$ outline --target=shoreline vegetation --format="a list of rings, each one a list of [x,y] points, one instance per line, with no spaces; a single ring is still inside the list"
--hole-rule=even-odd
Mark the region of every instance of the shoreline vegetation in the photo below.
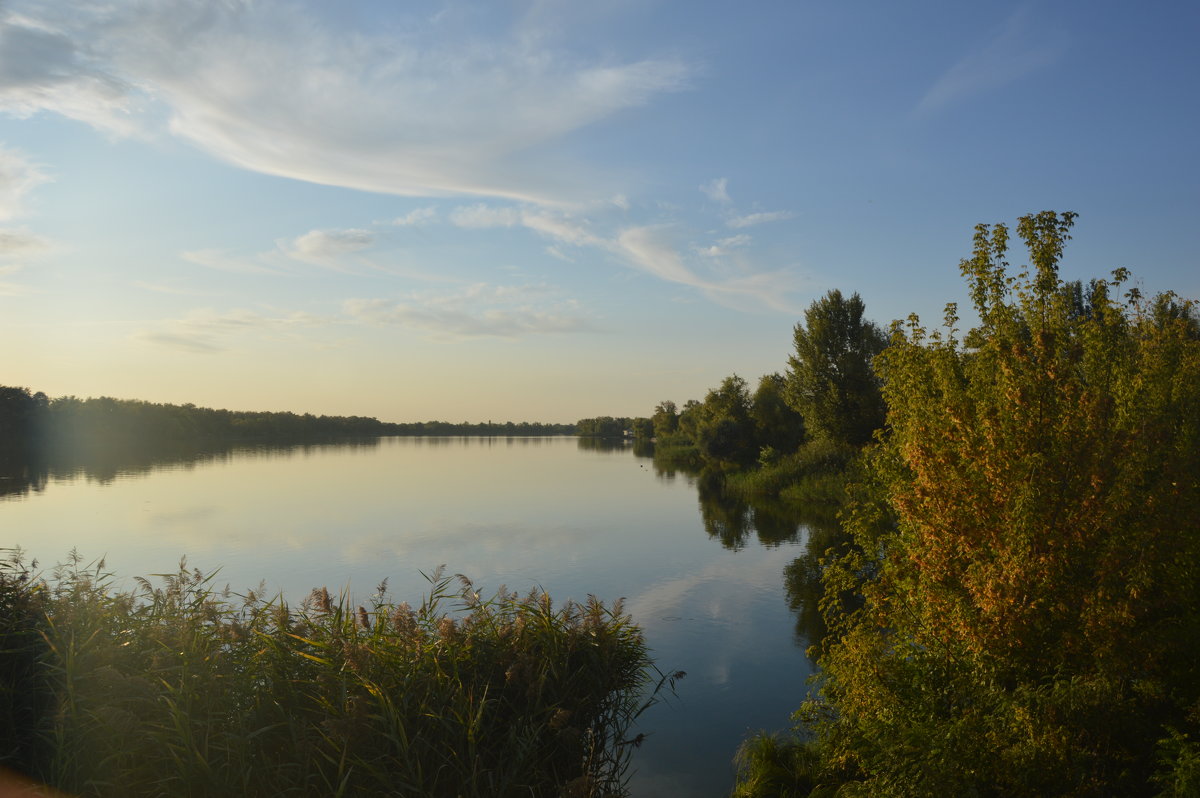
[[[557,605],[537,589],[523,596],[501,589],[488,599],[464,576],[429,575],[430,591],[417,608],[392,602],[383,583],[364,607],[318,588],[299,607],[249,591],[241,595],[214,588],[214,575],[181,567],[127,592],[114,590],[103,562],[86,566],[77,554],[48,574],[39,574],[13,551],[0,565],[0,765],[53,790],[92,796],[338,795],[519,796],[622,796],[629,755],[639,740],[625,738],[632,722],[678,675],[658,679],[640,632],[617,602],[611,606],[594,599]]]
[[[1046,211],[1021,217],[1014,231],[1027,250],[1030,264],[1013,273],[1008,263],[1010,230],[1005,224],[976,226],[973,255],[960,263],[979,325],[961,334],[957,306],[947,305],[942,329],[929,330],[914,314],[885,333],[863,318],[862,301],[833,291],[812,304],[797,328],[786,375],[765,375],[754,392],[737,374],[683,408],[663,401],[650,418],[581,420],[580,432],[622,425],[636,441],[653,441],[656,464],[697,473],[702,487],[740,497],[767,497],[836,515],[837,524],[810,526],[810,550],[784,571],[790,596],[806,596],[819,607],[820,619],[803,619],[818,673],[789,733],[752,735],[739,750],[736,798],[799,796],[1025,795],[1032,796],[1200,796],[1200,358],[1200,319],[1196,302],[1168,292],[1145,297],[1124,268],[1086,283],[1061,279],[1059,266],[1076,214]]]
[[[785,588],[818,675],[789,732],[752,734],[739,749],[736,797],[917,795],[1200,796],[1200,319],[1195,302],[1169,292],[1146,298],[1124,268],[1087,283],[1062,280],[1058,269],[1076,214],[1046,211],[1021,217],[1014,232],[1028,250],[1029,266],[1011,271],[1007,225],[977,225],[972,256],[960,263],[978,325],[961,333],[957,306],[947,305],[943,328],[930,330],[914,315],[885,331],[867,319],[861,298],[832,290],[806,310],[784,373],[763,376],[753,388],[735,373],[699,400],[661,402],[647,418],[587,418],[554,434],[577,434],[582,448],[625,438],[662,473],[685,472],[696,479],[706,528],[732,549],[742,545],[746,524],[729,524],[715,497],[754,507],[768,526],[771,505],[804,512],[808,551],[784,569]],[[355,611],[317,595],[296,611],[256,596],[216,596],[204,576],[183,570],[135,595],[106,593],[103,574],[72,563],[47,582],[12,562],[1,572],[7,685],[37,684],[6,694],[8,735],[22,718],[72,718],[48,735],[9,737],[8,749],[54,766],[55,784],[93,794],[124,794],[117,779],[139,775],[143,759],[105,748],[105,723],[143,723],[138,702],[152,696],[156,714],[144,719],[150,784],[172,784],[177,772],[239,794],[253,791],[236,779],[255,779],[246,751],[264,746],[282,783],[328,795],[408,789],[385,776],[400,761],[435,779],[428,794],[620,795],[619,763],[651,664],[636,627],[616,607],[567,605],[554,612],[547,597],[499,594],[481,606],[470,585],[434,580],[430,610],[406,615],[384,600]],[[455,702],[443,711],[431,687],[423,709],[395,705],[396,680],[446,677]],[[404,759],[421,750],[403,715],[416,711],[411,721],[448,736],[434,765]],[[512,775],[503,757],[479,771],[503,743],[528,758],[544,752],[543,776]],[[482,620],[445,625],[437,605],[453,598]],[[254,707],[256,726],[206,696],[230,685],[230,700]],[[91,705],[83,696],[110,683],[128,706]],[[22,389],[5,389],[0,408],[52,402]],[[7,410],[0,414],[0,436],[31,427]],[[382,642],[420,618],[406,643]],[[93,761],[82,741],[94,738],[106,753]],[[510,721],[480,732],[496,708]],[[259,685],[284,692],[260,706]],[[511,629],[543,629],[531,639]],[[250,624],[253,645],[237,636]]]

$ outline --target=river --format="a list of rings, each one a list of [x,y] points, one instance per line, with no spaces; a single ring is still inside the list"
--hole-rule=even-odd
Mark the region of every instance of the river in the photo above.
[[[725,796],[732,786],[734,750],[750,730],[785,728],[806,691],[812,665],[803,653],[807,640],[797,626],[800,599],[787,593],[784,569],[805,551],[809,531],[799,521],[699,494],[695,478],[660,468],[625,445],[601,446],[576,438],[387,438],[369,442],[291,447],[248,447],[193,456],[44,470],[0,483],[1,546],[19,546],[46,569],[75,549],[88,561],[102,559],[118,579],[174,571],[181,558],[204,571],[219,569],[217,581],[238,591],[261,586],[294,602],[319,585],[365,597],[385,578],[393,598],[416,603],[429,585],[422,575],[440,566],[468,576],[487,594],[502,585],[521,591],[539,585],[558,601],[593,594],[606,601],[623,598],[663,671],[686,671],[675,696],[644,713],[638,730],[648,735],[633,759],[633,796]]]

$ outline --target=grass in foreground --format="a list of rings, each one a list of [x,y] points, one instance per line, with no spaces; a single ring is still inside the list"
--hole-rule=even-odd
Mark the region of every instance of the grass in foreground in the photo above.
[[[483,599],[467,578],[432,575],[430,592],[417,609],[390,601],[382,584],[367,609],[317,589],[301,606],[213,589],[213,577],[185,567],[128,591],[115,591],[102,563],[85,568],[76,556],[45,578],[35,578],[17,557],[0,565],[0,764],[56,789],[89,796],[331,795],[463,796],[622,795],[631,743],[622,736],[646,705],[642,694],[652,668],[640,631],[617,604],[609,608],[595,599],[555,606],[543,591],[521,596],[504,590]]]

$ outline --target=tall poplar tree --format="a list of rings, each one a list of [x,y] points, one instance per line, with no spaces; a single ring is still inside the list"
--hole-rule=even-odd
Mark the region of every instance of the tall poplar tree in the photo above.
[[[839,290],[832,290],[824,297],[813,302],[805,313],[805,321],[794,328],[794,354],[789,357],[789,367],[786,379],[786,394],[789,402],[801,415],[811,436],[834,442],[860,446],[870,441],[874,432],[883,423],[884,409],[879,380],[872,368],[873,359],[886,345],[886,336],[874,323],[864,318],[865,305],[857,293],[846,299]]]

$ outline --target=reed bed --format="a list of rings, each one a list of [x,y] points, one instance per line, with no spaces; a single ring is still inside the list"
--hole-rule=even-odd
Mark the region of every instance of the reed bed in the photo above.
[[[186,567],[119,591],[102,563],[87,566],[74,554],[66,564],[38,577],[16,556],[0,565],[1,764],[49,787],[82,796],[623,796],[632,741],[624,738],[634,719],[655,699],[646,695],[653,669],[640,631],[617,603],[609,607],[594,598],[556,605],[539,589],[522,596],[502,589],[485,599],[465,577],[429,574],[430,590],[417,608],[392,602],[383,583],[363,607],[319,588],[297,607],[251,590],[242,595],[214,588],[214,576]]]
[[[749,500],[764,497],[778,497],[791,505],[807,507],[817,505],[836,507],[845,502],[847,483],[852,474],[856,453],[852,448],[822,440],[809,441],[793,453],[773,457],[768,460],[761,458],[758,468],[731,472],[725,475],[725,490],[731,494]]]

